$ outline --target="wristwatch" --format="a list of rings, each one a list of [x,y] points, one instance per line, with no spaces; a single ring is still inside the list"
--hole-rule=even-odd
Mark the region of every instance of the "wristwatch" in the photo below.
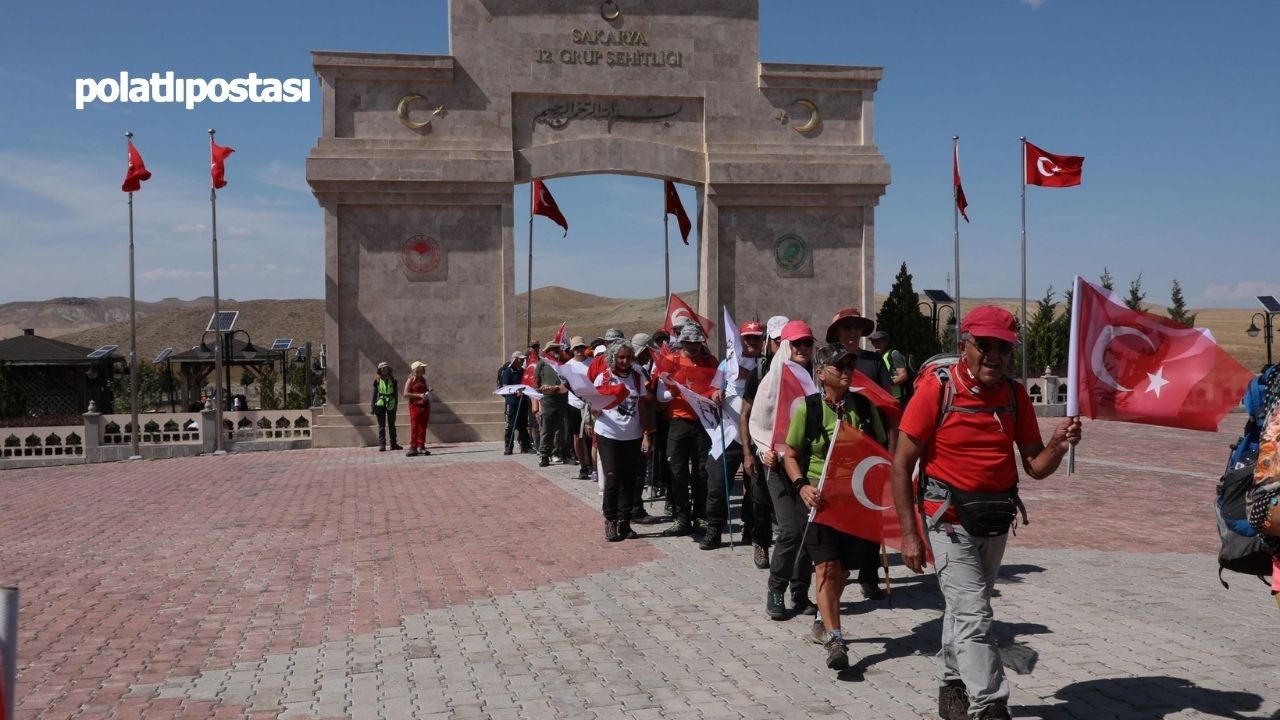
[[[806,478],[799,478],[797,479],[792,479],[793,489],[798,493],[804,486],[809,484]]]

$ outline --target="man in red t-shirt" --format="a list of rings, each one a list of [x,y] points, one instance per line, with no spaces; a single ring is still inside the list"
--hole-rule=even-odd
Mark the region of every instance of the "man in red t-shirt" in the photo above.
[[[965,492],[1014,493],[1018,475],[1014,452],[1016,445],[1026,474],[1038,479],[1050,476],[1082,434],[1079,420],[1071,417],[1058,425],[1047,446],[1042,441],[1033,406],[1024,386],[1007,377],[1014,344],[1018,341],[1016,321],[1009,312],[989,305],[972,309],[962,320],[958,363],[944,370],[945,379],[933,373],[923,374],[901,421],[892,474],[894,501],[902,528],[917,525],[917,509],[911,475],[920,460],[928,536],[945,605],[942,633],[942,686],[939,692],[939,714],[944,718],[1009,718],[1007,703],[1009,691],[993,636],[990,598],[1005,548],[1016,495],[1005,496],[1004,510],[995,514],[956,510]],[[914,533],[904,533],[901,552],[904,563],[915,572],[922,572],[926,555],[920,538]]]
[[[674,386],[664,383],[665,389],[659,393],[659,400],[669,403],[670,421],[665,452],[673,474],[669,497],[674,509],[674,523],[664,531],[664,535],[683,536],[694,532],[694,521],[706,521],[707,476],[706,463],[712,442],[694,410]],[[704,330],[695,322],[689,322],[682,328],[679,338],[681,349],[674,357],[671,379],[708,398],[714,393],[711,383],[719,360],[706,349]]]

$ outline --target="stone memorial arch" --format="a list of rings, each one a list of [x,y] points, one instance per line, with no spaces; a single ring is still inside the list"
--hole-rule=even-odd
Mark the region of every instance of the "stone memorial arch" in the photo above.
[[[374,438],[368,401],[377,362],[387,360],[402,378],[411,360],[426,359],[435,388],[431,430],[440,441],[500,438],[502,404],[491,395],[498,366],[524,341],[524,327],[515,327],[515,245],[513,187],[532,179],[592,173],[619,173],[674,180],[696,186],[699,200],[699,310],[714,318],[724,304],[739,318],[782,313],[821,324],[841,305],[873,309],[874,210],[890,179],[889,166],[874,143],[873,102],[881,68],[760,62],[758,0],[450,0],[450,55],[314,51],[323,97],[322,134],[307,161],[307,179],[324,211],[328,404],[315,429],[316,445],[364,445]]]

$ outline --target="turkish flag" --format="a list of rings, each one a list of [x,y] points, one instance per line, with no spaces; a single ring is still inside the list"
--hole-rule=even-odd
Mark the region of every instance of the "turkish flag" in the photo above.
[[[673,293],[670,297],[663,329],[670,333],[675,333],[674,328],[679,320],[682,324],[690,319],[694,320],[699,323],[705,333],[710,333],[714,324],[708,319],[698,314],[686,303]]]
[[[538,386],[536,380],[536,358],[531,357],[531,361],[527,363],[523,373],[521,383],[535,390]]]
[[[1068,383],[1075,390],[1079,415],[1092,418],[1216,432],[1220,420],[1239,403],[1253,374],[1220,348],[1207,329],[1186,327],[1170,319],[1127,308],[1116,294],[1077,278],[1077,308],[1072,315],[1072,345]]]
[[[861,538],[901,549],[902,531],[893,502],[891,486],[892,457],[886,449],[850,424],[840,422],[827,455],[821,487],[822,506],[814,516],[813,521]]]
[[[892,421],[896,423],[901,419],[902,409],[897,399],[877,383],[862,373],[855,369],[852,375],[850,390],[867,398],[879,410]]]
[[[226,186],[224,162],[231,154],[235,152],[233,148],[220,146],[215,143],[211,136],[210,141],[211,163],[212,188],[218,189]]]
[[[967,204],[967,200],[962,185],[958,167],[958,146],[953,147],[953,176],[954,198],[957,209],[966,222],[970,222],[966,212]]]
[[[541,179],[533,179],[532,184],[532,198],[531,214],[544,216],[555,222],[563,228],[566,237],[569,225],[567,221],[561,212],[555,200]]]
[[[692,227],[690,219],[684,209],[673,182],[669,180],[664,183],[665,195],[665,215],[675,214],[684,244],[688,245],[688,237]]]
[[[592,357],[591,361],[588,365],[587,375],[589,379],[593,381],[600,375],[608,369],[607,360],[607,354],[603,352]]]
[[[566,331],[567,321],[562,323],[554,337],[552,342],[559,344],[563,347],[566,341]]]
[[[1085,158],[1081,156],[1054,155],[1039,148],[1029,142],[1025,142],[1025,172],[1026,184],[1048,187],[1069,187],[1081,184],[1083,163]]]
[[[131,140],[128,140],[128,168],[122,186],[122,192],[134,192],[140,190],[141,182],[151,179],[152,175],[147,169],[140,155]]]
[[[779,386],[779,392],[774,419],[772,445],[775,451],[781,452],[786,445],[786,439],[795,409],[803,402],[805,397],[819,392],[809,372],[797,363],[785,359]],[[779,354],[773,362],[777,362],[783,355]]]

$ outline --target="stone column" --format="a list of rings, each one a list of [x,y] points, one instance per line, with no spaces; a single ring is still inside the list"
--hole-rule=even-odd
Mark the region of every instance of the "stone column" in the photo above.
[[[217,432],[222,431],[217,427],[216,414],[215,409],[207,405],[201,411],[200,432],[203,449],[204,454],[213,453],[216,449]]]
[[[93,463],[99,461],[100,448],[102,437],[101,415],[96,408],[96,403],[91,401],[87,412],[83,414],[84,424],[84,435],[83,439],[84,457],[86,463]]]

